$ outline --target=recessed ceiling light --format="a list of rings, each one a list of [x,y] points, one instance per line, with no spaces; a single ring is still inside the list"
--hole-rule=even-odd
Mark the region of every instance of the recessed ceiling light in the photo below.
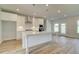
[[[47,6],[48,6],[48,4],[44,5]]]
[[[57,10],[58,13],[61,13],[61,10]]]
[[[19,11],[19,8],[17,8],[16,11]]]

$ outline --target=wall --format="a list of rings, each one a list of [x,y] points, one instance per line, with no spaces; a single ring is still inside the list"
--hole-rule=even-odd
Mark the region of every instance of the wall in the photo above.
[[[77,20],[79,20],[79,16],[74,16],[72,17],[68,17],[64,19],[53,20],[51,23],[52,24],[51,28],[52,26],[52,33],[53,31],[53,24],[56,23],[60,23],[58,24],[65,23],[66,23],[66,34],[65,35],[70,37],[74,37],[79,38],[79,34],[77,32]],[[59,34],[61,34],[60,31]]]
[[[16,22],[14,21],[2,21],[2,40],[7,40],[16,39]]]
[[[46,30],[47,32],[51,32],[52,31],[51,28],[51,21],[50,20],[46,20]]]

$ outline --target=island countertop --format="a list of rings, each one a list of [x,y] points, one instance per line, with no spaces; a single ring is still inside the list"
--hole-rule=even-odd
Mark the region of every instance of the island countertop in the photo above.
[[[22,33],[26,34],[27,36],[36,35],[47,34],[52,34],[52,32],[45,32],[47,31],[40,32],[34,31],[36,32],[32,31],[23,31]]]

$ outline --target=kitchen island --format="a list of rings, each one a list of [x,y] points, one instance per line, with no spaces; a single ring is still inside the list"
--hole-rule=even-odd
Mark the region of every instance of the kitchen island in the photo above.
[[[22,32],[22,47],[27,49],[26,52],[30,51],[28,49],[28,48],[42,44],[48,42],[52,40],[52,33],[50,32],[35,32],[33,31],[29,32],[26,31]]]

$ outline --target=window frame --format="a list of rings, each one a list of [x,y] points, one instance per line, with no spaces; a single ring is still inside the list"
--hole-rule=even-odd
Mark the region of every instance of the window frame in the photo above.
[[[54,23],[54,30],[55,34],[57,32],[59,32],[59,23]],[[57,27],[58,25],[58,29]]]
[[[60,33],[62,34],[66,34],[66,27],[66,23],[61,23],[60,26]],[[65,25],[64,29],[63,30],[62,25]]]

